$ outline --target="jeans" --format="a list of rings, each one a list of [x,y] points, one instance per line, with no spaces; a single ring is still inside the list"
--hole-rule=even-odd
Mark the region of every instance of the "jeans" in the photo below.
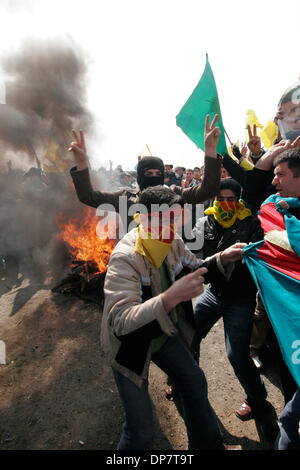
[[[299,433],[300,417],[300,389],[299,387],[292,399],[286,405],[280,417],[279,424],[279,434],[274,446],[274,450],[300,450],[300,437]]]
[[[199,361],[200,349],[200,342],[207,334],[219,318],[223,317],[225,337],[225,343],[227,356],[234,370],[234,372],[245,392],[250,405],[259,405],[264,401],[267,395],[267,391],[258,371],[250,357],[250,340],[253,323],[253,315],[255,307],[255,299],[247,299],[235,297],[225,298],[218,296],[212,287],[208,286],[195,302],[194,307],[195,318],[197,333],[194,349],[196,361]]]
[[[175,337],[170,337],[152,357],[153,362],[170,377],[181,397],[184,413],[184,419],[187,430],[189,449],[204,449],[224,450],[223,440],[217,418],[208,400],[207,393],[207,384],[204,374],[186,347]],[[147,450],[152,449],[153,445],[154,424],[152,410],[152,403],[148,391],[148,380],[144,381],[141,388],[137,387],[132,381],[119,372],[113,369],[115,379],[125,411],[125,421],[121,438],[117,450]]]

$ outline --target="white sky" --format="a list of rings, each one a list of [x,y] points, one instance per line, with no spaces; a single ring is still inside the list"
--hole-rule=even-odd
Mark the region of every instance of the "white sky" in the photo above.
[[[93,166],[108,166],[108,161],[112,160],[114,166],[121,163],[124,169],[133,169],[139,154],[145,151],[145,143],[149,146],[153,155],[159,156],[167,163],[192,167],[203,163],[203,154],[176,125],[175,117],[196,86],[204,69],[206,51],[216,80],[224,125],[232,141],[245,139],[245,116],[248,109],[254,109],[262,125],[274,118],[277,103],[285,89],[297,81],[300,73],[299,54],[299,0],[253,0],[249,2],[237,0],[207,2],[196,0],[0,0],[0,53],[15,49],[28,37],[57,38],[70,36],[86,51],[90,66],[88,90],[89,108],[96,117],[99,136],[96,142],[87,142]]]

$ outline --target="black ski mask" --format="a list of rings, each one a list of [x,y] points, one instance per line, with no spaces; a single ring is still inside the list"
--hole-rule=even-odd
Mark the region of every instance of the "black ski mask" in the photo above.
[[[141,191],[142,190],[151,186],[164,185],[164,164],[162,160],[158,157],[144,157],[138,162],[137,171],[137,182]],[[149,170],[150,169],[159,169],[161,172],[161,176],[145,176],[144,174],[145,170]]]

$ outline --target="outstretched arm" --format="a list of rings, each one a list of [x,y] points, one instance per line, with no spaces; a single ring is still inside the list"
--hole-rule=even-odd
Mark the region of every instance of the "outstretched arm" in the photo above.
[[[185,276],[178,280],[162,294],[162,299],[164,307],[167,312],[171,311],[176,305],[184,301],[186,301],[198,296],[203,292],[203,285],[205,281],[204,277],[208,270],[204,267],[201,267],[192,273]],[[238,260],[242,259],[242,248],[247,245],[244,243],[236,243],[220,253],[220,262],[224,268]]]
[[[79,134],[74,130],[72,130],[75,140],[70,145],[68,150],[72,152],[77,163],[76,167],[71,169],[70,173],[72,178],[78,199],[84,204],[96,208],[101,204],[110,204],[115,208],[118,213],[119,209],[119,197],[121,193],[120,191],[110,192],[95,191],[92,186],[88,165],[88,160],[83,131],[79,130]]]
[[[299,147],[300,145],[300,136],[292,143],[288,140],[283,140],[277,144],[273,145],[259,160],[256,164],[255,167],[262,170],[268,171],[272,169],[274,159],[280,154],[284,151],[291,148]]]
[[[204,138],[205,150],[204,173],[202,183],[189,188],[184,189],[182,192],[185,202],[193,204],[200,203],[213,197],[218,193],[221,170],[221,162],[217,155],[217,150],[216,150],[220,134],[220,129],[216,125],[219,115],[216,114],[213,119],[211,125],[209,115],[206,116]]]

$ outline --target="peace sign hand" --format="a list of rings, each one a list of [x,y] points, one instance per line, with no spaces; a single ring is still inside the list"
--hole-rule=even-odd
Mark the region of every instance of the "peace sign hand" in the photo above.
[[[261,151],[261,140],[259,136],[257,136],[256,124],[254,124],[253,127],[253,133],[252,135],[251,127],[252,126],[248,125],[248,130],[249,138],[248,147],[252,155],[257,157],[258,156],[260,155]]]
[[[242,157],[246,158],[247,156],[248,149],[246,144],[245,142],[241,142],[241,151]]]
[[[73,135],[75,139],[75,141],[71,142],[70,146],[68,150],[68,151],[73,152],[73,155],[77,163],[77,170],[82,170],[88,167],[87,160],[87,156],[85,143],[83,131],[81,129],[79,132],[79,137],[75,130],[72,130]]]
[[[210,124],[210,116],[208,115],[206,116],[205,123],[204,141],[205,149],[205,154],[214,157],[218,156],[216,150],[219,139],[221,132],[219,128],[220,127],[215,127],[219,116],[220,115],[216,114],[213,119],[211,125]]]

